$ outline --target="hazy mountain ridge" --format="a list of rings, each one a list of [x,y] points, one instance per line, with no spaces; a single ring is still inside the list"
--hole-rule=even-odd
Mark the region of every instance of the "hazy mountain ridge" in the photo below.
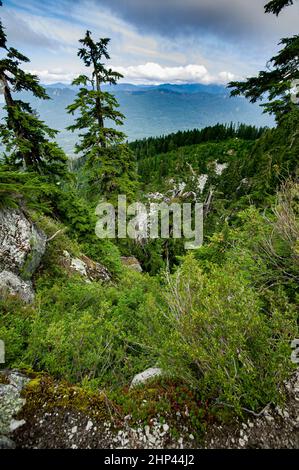
[[[120,83],[116,85],[105,85],[101,88],[105,91],[134,91],[138,92],[150,90],[167,90],[174,91],[181,94],[181,93],[194,94],[192,93],[204,92],[214,94],[229,94],[229,93],[225,86],[221,85],[212,84],[208,85],[197,83],[175,84],[167,83],[156,85],[139,85],[128,83]],[[42,85],[46,88],[51,88],[64,89],[68,88],[73,90],[79,88],[70,84],[66,84],[59,82],[47,85]]]
[[[123,83],[115,86],[105,85],[102,90],[113,92],[120,105],[120,109],[126,117],[122,129],[129,141],[147,137],[165,135],[181,130],[201,128],[219,123],[226,123],[230,122],[252,124],[259,126],[271,126],[273,122],[272,118],[263,114],[260,107],[249,103],[243,98],[230,98],[228,90],[222,85],[184,84],[138,85]],[[74,156],[74,147],[77,136],[65,130],[73,121],[73,117],[66,113],[65,108],[74,101],[78,87],[58,83],[45,86],[47,90],[50,100],[43,101],[35,99],[28,93],[22,93],[22,97],[29,102],[47,124],[60,131],[57,140],[70,157]]]

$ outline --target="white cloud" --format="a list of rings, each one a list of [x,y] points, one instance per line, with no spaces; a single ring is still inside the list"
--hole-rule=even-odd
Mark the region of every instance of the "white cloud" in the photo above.
[[[4,20],[9,26],[9,39],[17,42],[18,47],[21,39],[25,44],[27,38],[31,46],[47,48],[47,52],[58,55],[64,54],[75,58],[79,47],[79,39],[84,36],[86,29],[92,30],[94,38],[101,37],[108,37],[112,40],[109,47],[111,57],[116,57],[119,64],[127,63],[135,59],[156,60],[173,63],[184,62],[184,53],[164,50],[171,45],[171,41],[164,39],[162,48],[157,38],[147,34],[142,34],[133,26],[125,22],[108,11],[100,10],[93,0],[82,0],[74,4],[69,11],[67,17],[63,16],[60,18],[52,16],[48,17],[36,12],[22,12],[9,8],[5,12]],[[86,11],[92,12],[86,18]]]
[[[230,72],[223,71],[216,75],[210,74],[204,65],[191,64],[184,66],[171,67],[163,66],[157,63],[149,62],[148,63],[141,65],[125,67],[115,67],[117,71],[123,74],[125,81],[136,83],[144,83],[142,84],[150,83],[154,84],[165,83],[201,83],[206,84],[215,83],[224,84],[236,77]]]
[[[45,84],[49,84],[59,82],[67,84],[71,83],[77,74],[71,73],[66,73],[62,70],[60,69],[46,70],[35,70],[29,69],[31,70],[26,70],[26,71],[38,76],[40,79],[41,83]]]
[[[163,66],[157,63],[149,62],[148,63],[139,65],[125,67],[121,66],[111,67],[121,73],[125,78],[121,81],[139,84],[152,84],[171,83],[175,84],[184,83],[197,83],[208,84],[212,83],[225,84],[229,81],[238,77],[229,72],[223,71],[216,75],[210,74],[204,65],[191,64],[184,66],[171,67]],[[46,70],[27,70],[39,77],[42,83],[49,84],[57,82],[69,83],[79,74],[74,72],[66,73],[61,69],[54,69]]]
[[[108,9],[100,8],[96,0],[80,0],[71,4],[66,0],[61,0],[58,10],[53,11],[53,2],[44,2],[44,6],[37,0],[28,0],[25,11],[15,7],[24,5],[23,0],[14,0],[13,7],[4,9],[9,27],[7,33],[13,44],[31,58],[31,67],[40,77],[42,82],[47,84],[59,81],[67,83],[84,70],[84,66],[77,56],[78,39],[84,35],[87,28],[92,31],[94,37],[111,37],[109,49],[111,57],[111,67],[120,71],[125,77],[124,82],[156,84],[168,82],[175,83],[225,83],[236,78],[236,74],[246,76],[253,74],[263,66],[264,60],[260,66],[257,60],[247,51],[246,62],[238,49],[233,49],[223,42],[203,36],[191,34],[181,35],[171,38],[164,37],[144,31],[119,16],[116,10],[112,12]],[[8,16],[12,15],[9,23]]]
[[[223,71],[218,74],[218,75],[220,82],[224,83],[228,83],[228,82],[233,80],[237,78],[233,73],[225,71]]]

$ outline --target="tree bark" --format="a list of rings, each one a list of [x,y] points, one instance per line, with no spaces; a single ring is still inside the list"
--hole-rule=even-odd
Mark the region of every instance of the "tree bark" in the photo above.
[[[99,96],[97,96],[96,101],[96,110],[99,128],[102,129],[104,128],[104,121],[102,111],[102,105],[101,100]],[[93,59],[94,69],[94,75],[96,79],[96,90],[98,93],[101,92],[100,82],[98,74],[96,70],[96,64],[94,60]],[[105,149],[106,145],[106,144],[104,140],[100,142],[100,146],[104,147]]]

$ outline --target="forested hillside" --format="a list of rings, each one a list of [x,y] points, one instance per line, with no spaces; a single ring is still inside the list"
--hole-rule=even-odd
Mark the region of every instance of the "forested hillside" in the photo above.
[[[5,370],[0,371],[0,388],[7,397],[0,422],[0,437],[3,446],[36,447],[183,448],[214,447],[209,433],[223,425],[228,434],[239,433],[239,423],[262,416],[266,406],[271,414],[290,403],[283,383],[290,380],[297,366],[291,359],[291,342],[298,337],[299,259],[299,108],[290,97],[291,80],[298,76],[298,36],[283,43],[283,52],[273,62],[275,71],[269,78],[266,71],[257,78],[229,84],[233,91],[255,101],[267,94],[267,109],[277,119],[275,128],[259,128],[249,125],[223,124],[127,143],[121,128],[124,118],[115,96],[101,86],[105,84],[116,84],[121,75],[104,64],[109,61],[109,38],[97,39],[89,30],[81,40],[78,56],[86,70],[73,81],[78,93],[66,110],[74,119],[67,129],[78,137],[74,151],[78,156],[77,164],[71,166],[64,152],[55,141],[56,131],[46,125],[27,102],[17,99],[12,92],[30,92],[39,100],[50,99],[37,77],[25,71],[28,59],[9,45],[9,34],[0,23],[0,46],[6,58],[0,60],[0,74],[5,100],[5,116],[0,126],[0,137],[4,148],[0,165],[0,336],[5,345]],[[99,200],[116,207],[118,195],[126,195],[128,205],[135,202],[146,204],[153,202],[203,204],[203,245],[187,250],[183,238],[123,238],[118,230],[115,237],[103,239],[96,235]],[[237,440],[231,447],[276,446],[267,436],[256,445],[256,436],[241,441]],[[22,378],[22,392],[27,404],[20,405],[19,396],[9,394],[14,374]],[[286,432],[299,424],[286,424],[282,418],[281,427]],[[288,445],[295,447],[298,442],[295,433]],[[11,429],[14,417],[23,423]],[[274,1],[267,7],[282,5],[288,2]]]
[[[147,87],[118,84],[117,85],[104,87],[102,91],[109,91],[113,93],[120,105],[120,109],[126,116],[123,127],[124,132],[130,142],[147,136],[158,136],[162,133],[168,134],[172,132],[199,127],[203,128],[215,124],[215,119],[219,122],[226,123],[231,121],[235,123],[244,122],[248,125],[252,123],[262,126],[274,126],[273,119],[268,115],[263,114],[258,105],[251,104],[243,98],[238,97],[229,99],[229,91],[224,87],[181,85],[174,87],[167,86]],[[20,98],[29,103],[49,126],[59,130],[56,140],[69,157],[74,158],[74,147],[78,135],[71,133],[65,128],[73,122],[73,117],[66,112],[66,107],[74,101],[78,87],[74,86],[60,85],[46,86],[45,89],[51,100],[44,101],[34,97],[28,92],[19,93]],[[0,118],[4,115],[3,106],[0,99]]]

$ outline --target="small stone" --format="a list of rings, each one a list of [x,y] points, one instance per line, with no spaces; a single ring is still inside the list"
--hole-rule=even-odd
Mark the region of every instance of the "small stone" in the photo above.
[[[9,430],[10,428],[10,432],[13,432],[14,431],[25,424],[25,420],[15,420],[13,419],[10,423]]]
[[[167,424],[163,424],[163,429],[166,433],[169,429],[169,426]]]
[[[146,370],[134,376],[130,388],[132,388],[138,385],[140,385],[144,384],[149,380],[156,378],[162,375],[162,371],[160,368],[154,367]],[[143,401],[146,402],[146,401],[147,400]]]
[[[89,420],[86,426],[86,431],[90,431],[88,430],[92,429],[93,425],[93,422],[90,420]]]
[[[265,419],[270,422],[275,420],[274,419],[271,415],[267,414],[269,415],[265,415]]]

